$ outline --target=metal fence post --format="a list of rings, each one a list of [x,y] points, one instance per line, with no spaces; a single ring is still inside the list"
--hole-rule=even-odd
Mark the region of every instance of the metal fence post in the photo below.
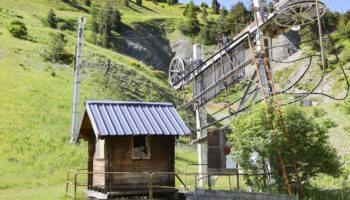
[[[194,180],[195,178],[194,183],[194,197],[196,197],[197,183],[197,172],[195,172],[194,175]]]

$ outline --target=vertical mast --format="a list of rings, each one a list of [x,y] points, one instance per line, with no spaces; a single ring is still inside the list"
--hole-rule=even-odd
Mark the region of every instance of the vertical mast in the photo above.
[[[82,52],[83,42],[84,30],[84,26],[86,23],[86,18],[79,17],[78,22],[79,23],[78,28],[78,41],[76,51],[76,63],[75,70],[74,85],[73,98],[72,107],[73,105],[72,113],[71,134],[71,144],[74,140],[77,130],[78,113],[79,109],[79,102],[80,82],[80,74],[81,74],[80,70],[82,66]]]

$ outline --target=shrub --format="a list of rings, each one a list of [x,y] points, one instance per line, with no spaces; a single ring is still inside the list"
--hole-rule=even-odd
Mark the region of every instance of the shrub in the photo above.
[[[58,57],[58,61],[65,63],[72,63],[74,58],[74,55],[70,52],[66,50],[62,50],[64,51],[58,52],[57,59]]]
[[[123,3],[124,6],[129,7],[129,0],[124,0]]]
[[[90,6],[91,4],[91,0],[85,0],[85,4],[86,6]]]
[[[8,29],[12,36],[16,37],[17,38],[26,39],[27,35],[27,29],[24,23],[18,20],[13,20],[10,24],[8,28]]]
[[[153,70],[155,71],[152,71],[152,74],[159,79],[163,80],[167,80],[168,77],[167,76],[165,72],[157,70]]]
[[[134,60],[130,60],[128,64],[132,66],[134,66],[138,68],[142,67],[141,66],[140,63]]]
[[[64,49],[67,42],[63,34],[61,33],[53,33],[55,34],[50,34],[50,36],[51,40],[50,40],[49,44],[42,54],[43,57],[47,60],[51,61],[60,62],[71,63],[73,59],[73,55],[69,52],[65,50]]]
[[[52,28],[57,28],[57,23],[58,23],[56,15],[54,11],[52,10],[54,9],[50,9],[50,10],[47,15],[46,20],[47,24]]]
[[[338,126],[336,122],[335,122],[329,118],[324,119],[322,121],[322,125],[323,127],[328,129],[333,128]]]
[[[59,19],[59,22],[57,24],[57,28],[61,30],[72,30],[72,31],[76,30],[76,24],[75,20],[68,19],[70,20]]]
[[[312,113],[315,118],[317,118],[325,116],[326,112],[324,109],[316,107],[315,106],[312,110]]]

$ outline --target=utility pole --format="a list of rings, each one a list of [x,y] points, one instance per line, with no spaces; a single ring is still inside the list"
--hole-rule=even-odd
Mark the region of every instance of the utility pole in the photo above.
[[[200,106],[198,102],[195,106],[196,118],[197,139],[201,138],[202,136],[206,135],[206,129],[202,129],[202,127],[207,125],[206,118],[207,120],[207,115],[206,111],[205,106]],[[207,161],[205,155],[207,155],[206,149],[206,145],[199,142],[198,141],[197,148],[198,163],[199,179],[199,186],[202,187],[203,185],[203,179],[204,175],[201,173],[205,173],[205,169],[204,165]],[[203,47],[201,47],[200,51],[199,49],[196,43],[193,46],[193,60],[195,64],[195,68],[199,66],[201,57],[204,57],[203,51]],[[192,91],[195,91],[197,86],[195,85],[197,84],[194,80],[194,90]]]
[[[80,70],[82,66],[82,52],[83,42],[84,30],[84,26],[86,23],[86,18],[80,17],[79,16],[78,23],[79,23],[78,28],[78,41],[76,51],[76,62],[75,71],[74,86],[73,97],[72,108],[73,106],[72,113],[71,134],[71,143],[74,141],[75,135],[77,131],[78,115],[79,107],[79,102],[80,82],[81,82],[80,78],[81,72]]]

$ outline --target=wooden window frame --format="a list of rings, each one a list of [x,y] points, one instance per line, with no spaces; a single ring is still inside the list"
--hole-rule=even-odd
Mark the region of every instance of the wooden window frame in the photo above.
[[[151,142],[150,137],[149,135],[132,135],[131,143],[132,153],[132,159],[135,160],[149,160],[151,156],[150,145],[151,147]],[[135,157],[134,154],[134,137],[140,137],[142,136],[142,137],[146,136],[147,138],[148,146],[147,144],[148,157]]]

